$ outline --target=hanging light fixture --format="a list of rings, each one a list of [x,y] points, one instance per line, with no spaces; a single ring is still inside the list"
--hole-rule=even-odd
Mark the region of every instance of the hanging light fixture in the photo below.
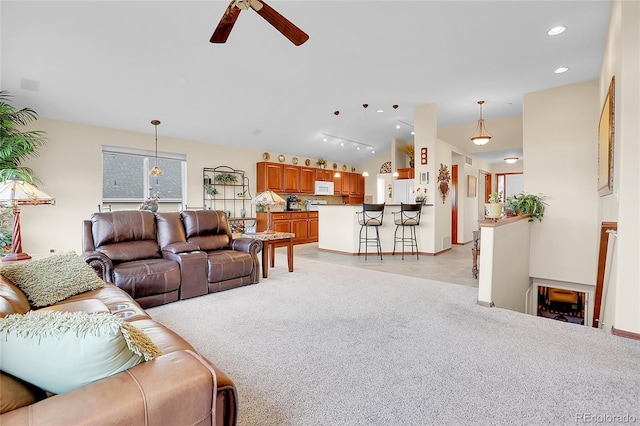
[[[508,164],[512,164],[516,163],[519,159],[519,157],[515,157],[516,156],[512,157],[508,157],[504,158],[504,161]]]
[[[150,174],[157,177],[162,176],[162,172],[160,168],[158,166],[158,152],[157,131],[157,127],[161,122],[158,120],[152,120],[151,122],[155,127],[155,165],[153,169],[151,170]]]
[[[480,117],[477,124],[476,131],[477,135],[470,138],[474,144],[481,146],[486,144],[491,140],[492,136],[488,134],[484,124],[482,113],[482,106],[485,101],[481,100],[477,102],[480,106]]]

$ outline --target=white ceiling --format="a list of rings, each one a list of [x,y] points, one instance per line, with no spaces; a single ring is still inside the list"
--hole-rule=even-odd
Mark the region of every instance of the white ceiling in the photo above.
[[[599,76],[611,6],[610,1],[272,1],[268,4],[310,35],[309,41],[297,48],[252,10],[242,12],[226,44],[210,44],[209,39],[229,2],[223,1],[1,1],[1,87],[14,95],[15,105],[33,107],[41,116],[153,134],[152,119],[160,119],[159,140],[162,151],[173,151],[162,143],[163,135],[301,156],[360,165],[372,158],[364,144],[359,152],[349,140],[375,146],[376,155],[389,149],[392,137],[410,141],[412,127],[398,122],[413,124],[413,108],[424,103],[438,103],[438,126],[472,123],[479,118],[477,100],[485,99],[484,116],[489,127],[492,119],[522,114],[523,93],[594,79]],[[568,28],[561,36],[550,37],[545,32],[558,24]],[[342,148],[334,139],[322,142],[322,132],[348,140]],[[570,68],[565,74],[553,74],[560,65]],[[466,152],[474,153],[472,142],[464,141]],[[521,149],[521,141],[514,141],[513,149]]]

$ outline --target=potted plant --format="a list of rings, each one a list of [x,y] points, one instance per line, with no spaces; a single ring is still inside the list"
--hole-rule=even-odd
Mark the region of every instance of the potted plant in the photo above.
[[[416,204],[417,203],[421,203],[423,204],[426,202],[427,198],[427,192],[428,190],[425,186],[421,191],[420,188],[416,188],[415,192],[414,190]]]
[[[328,161],[322,158],[319,158],[316,162],[317,165],[321,168],[326,168],[327,162]]]
[[[494,192],[489,195],[489,203],[485,203],[485,217],[487,218],[496,219],[502,217],[502,210],[503,206],[500,202],[501,197],[501,193],[497,192]]]
[[[23,180],[31,184],[36,184],[40,181],[31,169],[20,164],[29,157],[38,155],[38,151],[46,142],[42,131],[30,131],[22,132],[17,128],[27,125],[38,118],[37,113],[29,108],[18,109],[7,103],[11,96],[7,91],[0,91],[0,181],[15,179]]]
[[[211,198],[213,198],[218,192],[217,188],[214,185],[210,184],[205,184],[204,189],[206,194]]]
[[[226,173],[222,172],[224,173],[219,173],[215,175],[214,181],[219,184],[226,185],[232,185],[236,183],[237,182],[237,178],[236,174],[232,173]]]
[[[541,221],[545,211],[545,207],[549,205],[545,202],[546,196],[542,194],[536,195],[523,192],[507,197],[507,202],[513,206],[518,215],[524,215],[529,214],[530,216],[529,220],[530,222],[537,218],[540,222]]]
[[[414,162],[415,154],[414,145],[410,143],[401,146],[397,148],[398,151],[404,154],[408,157],[410,167],[413,168],[414,166]]]
[[[245,191],[239,192],[237,193],[237,197],[241,199],[244,199],[248,197],[248,193],[247,190],[243,190]]]

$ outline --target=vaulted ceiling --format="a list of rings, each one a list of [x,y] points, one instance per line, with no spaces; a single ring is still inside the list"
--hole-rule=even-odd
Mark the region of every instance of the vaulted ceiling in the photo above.
[[[212,44],[208,41],[229,2],[217,1],[4,1],[0,2],[1,29],[1,87],[14,95],[16,106],[29,106],[45,117],[153,134],[152,118],[162,120],[158,135],[334,160],[358,165],[389,149],[392,137],[410,141],[415,106],[437,102],[439,128],[477,121],[479,99],[486,100],[483,113],[489,127],[493,120],[522,115],[522,94],[597,78],[600,70],[611,6],[610,1],[273,1],[268,4],[305,31],[311,38],[297,48],[252,10],[242,12],[226,44]],[[559,24],[568,28],[562,35],[550,37],[546,32]],[[465,150],[472,153],[477,149],[466,139]],[[563,74],[553,73],[561,65],[570,69]],[[522,140],[510,141],[517,149]]]

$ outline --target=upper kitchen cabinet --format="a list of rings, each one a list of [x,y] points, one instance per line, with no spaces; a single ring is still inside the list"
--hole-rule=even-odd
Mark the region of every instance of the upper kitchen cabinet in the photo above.
[[[284,192],[284,174],[283,170],[284,168],[282,164],[265,162],[257,162],[257,192],[260,193],[268,189],[278,192]]]
[[[299,166],[291,165],[284,165],[283,168],[284,184],[283,191],[286,193],[297,193],[301,192],[300,183],[300,176],[301,174]]]
[[[315,169],[306,167],[300,167],[300,192],[303,193],[313,194],[315,191],[315,177],[316,173]]]
[[[334,172],[330,170],[324,169],[322,169],[318,168],[320,169],[315,169],[315,180],[318,181],[329,181],[329,182],[333,181],[333,176]]]

